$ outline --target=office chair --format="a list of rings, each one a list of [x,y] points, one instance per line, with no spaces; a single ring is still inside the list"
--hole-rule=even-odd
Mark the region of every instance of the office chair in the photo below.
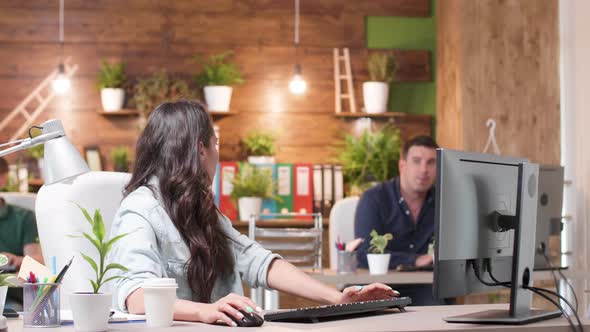
[[[90,172],[79,176],[67,183],[57,183],[47,186],[43,186],[37,194],[36,211],[37,224],[43,256],[47,266],[51,266],[52,256],[56,257],[58,272],[74,255],[74,260],[63,280],[61,288],[61,309],[69,309],[69,294],[73,292],[82,292],[93,291],[89,279],[94,278],[94,272],[88,263],[83,260],[80,251],[98,261],[98,254],[96,249],[86,238],[72,238],[68,235],[79,235],[83,232],[91,233],[91,227],[75,203],[87,209],[92,216],[95,209],[99,209],[104,221],[107,237],[110,232],[111,224],[123,198],[122,191],[130,179],[130,174],[126,173],[104,172]],[[111,286],[107,284],[99,291],[108,293]]]
[[[348,242],[355,239],[354,232],[354,224],[355,214],[359,199],[359,197],[350,197],[337,201],[332,208],[330,213],[329,236],[329,245],[330,269],[335,270],[337,269],[337,251],[334,245],[338,239],[343,242]]]

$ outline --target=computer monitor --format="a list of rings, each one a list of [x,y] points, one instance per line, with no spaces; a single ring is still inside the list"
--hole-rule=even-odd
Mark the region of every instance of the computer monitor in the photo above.
[[[538,201],[537,214],[535,264],[534,266],[535,270],[544,270],[552,267],[557,268],[564,268],[561,263],[561,232],[563,228],[562,217],[563,196],[564,182],[564,167],[558,166],[540,165],[539,172]],[[551,262],[551,267],[543,255],[542,248]]]
[[[496,280],[509,283],[511,290],[509,310],[495,310],[445,318],[447,322],[469,323],[522,324],[560,316],[560,311],[531,310],[532,293],[522,286],[532,286],[534,257],[537,198],[538,165],[529,163],[526,159],[449,150],[437,149],[437,171],[435,219],[435,257],[433,293],[440,299],[491,290],[502,286],[489,287],[483,284],[496,284],[489,274],[488,267],[493,267],[493,275]]]

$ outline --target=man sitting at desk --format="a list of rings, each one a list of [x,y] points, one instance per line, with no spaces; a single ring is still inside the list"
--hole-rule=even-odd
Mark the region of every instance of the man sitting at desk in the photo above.
[[[360,267],[368,268],[367,256],[370,240],[370,232],[374,229],[380,234],[393,233],[393,240],[389,241],[385,251],[391,254],[389,269],[395,269],[399,266],[425,267],[433,264],[433,256],[427,252],[433,236],[435,207],[433,186],[436,174],[436,152],[437,144],[430,136],[418,136],[405,143],[399,163],[399,177],[377,185],[364,193],[360,199],[356,210],[355,221],[355,237],[365,239],[357,251],[357,257]],[[432,285],[396,285],[396,289],[404,296],[411,296],[415,305],[429,305],[441,303],[432,297]]]
[[[43,263],[43,260],[39,243],[35,216],[33,212],[7,203],[0,196],[0,253],[6,255],[9,261],[8,265],[17,270],[20,268],[23,259],[25,255],[29,255],[39,262]],[[0,158],[0,188],[5,188],[8,182],[8,165],[5,159]]]

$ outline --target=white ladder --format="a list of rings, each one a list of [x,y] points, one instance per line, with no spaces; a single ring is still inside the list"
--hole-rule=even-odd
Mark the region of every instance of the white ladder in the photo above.
[[[25,122],[13,135],[8,141],[13,141],[23,136],[26,131],[32,126],[43,111],[49,104],[55,95],[55,93],[51,87],[51,83],[58,74],[58,69],[55,69],[17,106],[0,122],[0,132],[2,132],[15,117],[20,114],[24,117]],[[78,69],[78,65],[71,65],[71,59],[69,56],[64,62],[65,70],[65,75],[70,79]],[[33,107],[33,111],[28,110]]]
[[[356,103],[354,94],[353,81],[350,58],[349,49],[344,47],[342,50],[343,54],[341,56],[339,48],[334,48],[333,52],[334,68],[335,99],[335,110],[337,114],[342,112],[342,99],[348,99],[349,105],[349,113],[356,113]],[[342,80],[346,80],[347,89],[346,93],[342,93]],[[341,70],[342,62],[344,62],[344,74],[341,74]]]

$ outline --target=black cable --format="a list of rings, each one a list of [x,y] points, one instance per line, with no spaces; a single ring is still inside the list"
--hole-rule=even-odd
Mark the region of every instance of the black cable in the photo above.
[[[36,126],[31,126],[28,131],[28,134],[31,139],[33,138],[32,133],[31,134],[32,129],[38,129],[42,130],[43,128],[44,127]]]
[[[566,303],[570,309],[573,313],[580,327],[580,330],[583,332],[583,326],[579,317],[578,313],[574,309],[573,305],[563,296],[562,295],[547,289],[542,288],[538,287],[527,287],[527,289],[530,288],[548,293],[557,297]]]
[[[498,282],[496,281],[495,283],[490,283],[483,280],[479,272],[479,267],[476,263],[475,260],[471,260],[471,264],[474,271],[474,273],[477,279],[483,284],[487,286],[492,286],[490,287],[497,286],[506,286],[511,284],[508,282]]]
[[[549,267],[554,279],[556,285],[557,293],[561,293],[560,290],[557,279],[555,276],[555,271],[557,271],[568,286],[570,289],[574,298],[575,307],[575,311],[577,312],[579,307],[578,304],[579,304],[577,296],[573,287],[571,284],[563,274],[561,270],[559,268],[555,268],[552,264],[546,252],[546,248],[545,243],[541,243],[539,250],[539,251],[543,256],[546,262]]]
[[[561,311],[563,315],[567,320],[570,326],[574,332],[578,332],[571,318],[566,312],[564,308],[556,301],[550,297],[533,287],[525,286],[522,287],[529,290],[533,292],[542,297],[553,304],[554,305]],[[583,332],[583,329],[581,325],[580,324],[580,328]]]
[[[574,311],[574,306],[564,297],[558,293],[552,291],[547,289],[532,286],[524,285],[523,284],[523,288],[527,289],[543,297],[548,300],[559,308],[559,309],[566,317],[570,321],[572,320],[560,304],[547,296],[538,292],[546,292],[555,296],[564,301],[572,311],[576,320],[579,325],[582,332],[584,331],[583,326],[581,322],[577,312],[577,307]],[[485,259],[483,264],[486,264],[488,269],[488,273],[492,279],[498,284],[503,286],[510,287],[505,285],[511,285],[511,282],[499,282],[493,275],[490,259]],[[477,276],[478,271],[475,275]]]

